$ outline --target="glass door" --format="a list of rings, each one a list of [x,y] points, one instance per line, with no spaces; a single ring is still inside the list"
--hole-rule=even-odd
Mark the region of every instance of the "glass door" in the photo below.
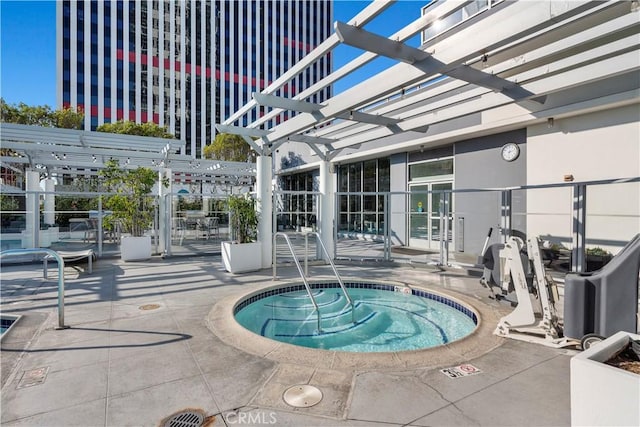
[[[429,248],[429,210],[428,206],[429,198],[429,194],[425,193],[417,193],[427,191],[431,188],[429,184],[421,184],[417,185],[410,185],[409,210],[409,246],[420,248]]]
[[[435,182],[415,184],[410,185],[409,228],[409,245],[412,247],[428,249],[438,249],[441,229],[441,220],[440,211],[441,193],[434,193],[432,191],[445,190],[451,190],[453,186],[453,182]],[[451,193],[447,193],[449,204],[449,239],[451,235],[452,218]],[[424,193],[430,191],[431,193]]]

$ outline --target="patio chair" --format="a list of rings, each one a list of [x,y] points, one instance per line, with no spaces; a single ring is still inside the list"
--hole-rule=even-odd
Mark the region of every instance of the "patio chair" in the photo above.
[[[119,220],[112,220],[110,228],[105,229],[105,240],[109,240],[113,243],[120,243],[121,239],[122,229],[122,222]]]
[[[202,234],[202,238],[207,240],[211,237],[213,232],[217,237],[219,227],[218,222],[219,218],[215,217],[209,217],[204,219],[198,223],[198,229]]]
[[[98,220],[94,218],[90,218],[85,221],[86,226],[86,230],[84,231],[84,235],[83,242],[90,242],[92,241],[97,243],[98,239]]]
[[[213,233],[215,237],[219,237],[219,217],[212,217],[207,219],[209,220],[208,227],[208,239],[211,235],[211,233]]]
[[[182,218],[174,218],[174,225],[172,231],[172,235],[174,239],[179,239],[179,245],[182,246],[187,226],[186,221]]]

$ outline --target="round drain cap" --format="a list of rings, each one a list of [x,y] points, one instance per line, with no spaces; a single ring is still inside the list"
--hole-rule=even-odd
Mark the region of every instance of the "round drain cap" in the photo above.
[[[169,417],[162,423],[163,427],[202,427],[205,419],[204,413],[200,411],[196,410],[185,410],[177,413]]]
[[[321,391],[316,387],[309,385],[297,385],[291,387],[284,392],[283,399],[289,405],[293,407],[304,408],[313,406],[320,402],[323,396]]]

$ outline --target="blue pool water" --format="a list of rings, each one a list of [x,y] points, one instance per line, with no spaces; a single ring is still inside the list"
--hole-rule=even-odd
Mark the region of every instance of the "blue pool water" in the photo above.
[[[22,241],[18,239],[2,239],[0,236],[0,250],[17,249],[21,248],[22,246]]]
[[[2,317],[4,318],[0,318],[0,335],[4,334],[11,326],[15,321],[17,319],[11,318],[6,318]]]
[[[351,308],[337,284],[315,284],[312,290],[321,314],[321,333],[317,327],[317,316],[307,292],[302,285],[269,290],[240,302],[235,309],[236,320],[244,327],[262,336],[283,342],[312,348],[356,352],[382,352],[412,350],[439,346],[462,338],[473,332],[477,324],[477,317],[473,311],[449,298],[420,290],[414,290],[409,295],[398,291],[407,288],[381,284],[345,283],[354,304],[355,324],[352,320]]]

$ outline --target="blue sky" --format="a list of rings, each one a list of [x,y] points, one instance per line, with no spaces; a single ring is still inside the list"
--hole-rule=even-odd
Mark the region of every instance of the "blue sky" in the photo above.
[[[0,0],[0,95],[10,104],[23,102],[29,105],[46,105],[56,107],[56,9],[54,1],[15,0]],[[419,17],[421,7],[429,0],[401,0],[395,4],[379,19],[374,20],[364,28],[386,36],[394,33]],[[333,93],[338,93],[369,75],[394,63],[384,59],[379,59],[361,71],[336,83]],[[334,20],[346,22],[368,5],[370,1],[335,0]],[[340,67],[363,52],[356,49],[341,46],[334,51],[334,68]],[[418,46],[418,40],[414,39],[409,43],[414,46]]]

